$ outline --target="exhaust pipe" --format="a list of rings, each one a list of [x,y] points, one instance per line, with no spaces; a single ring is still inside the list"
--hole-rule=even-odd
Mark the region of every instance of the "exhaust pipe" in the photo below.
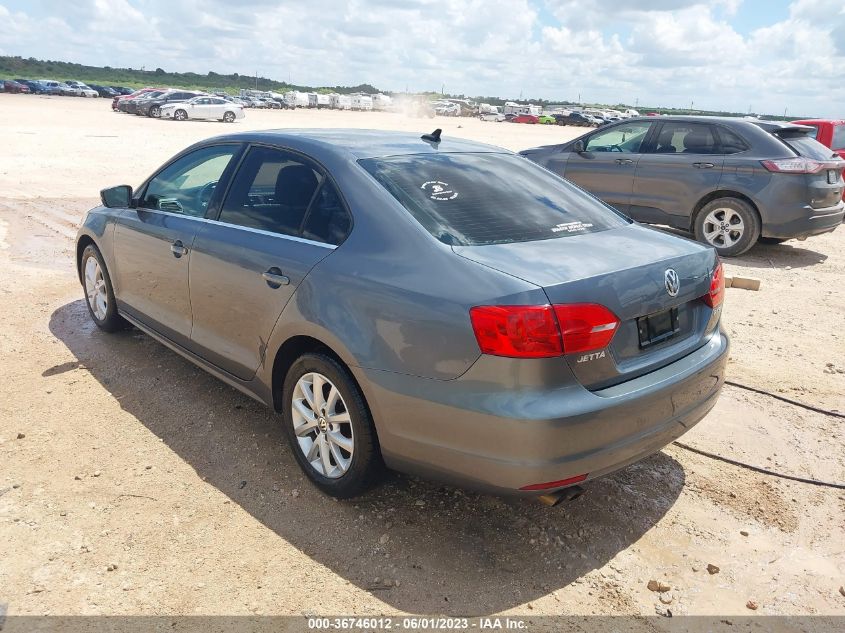
[[[557,491],[542,495],[538,498],[540,502],[549,507],[553,507],[564,501],[572,501],[584,494],[585,489],[578,485],[574,485]]]

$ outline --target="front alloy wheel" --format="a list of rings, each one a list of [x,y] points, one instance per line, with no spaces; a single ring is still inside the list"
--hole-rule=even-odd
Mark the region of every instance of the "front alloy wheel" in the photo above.
[[[87,299],[90,308],[95,317],[102,322],[106,317],[108,306],[108,297],[106,289],[106,283],[104,279],[102,270],[99,263],[95,257],[90,257],[86,260],[84,272],[84,281]]]
[[[175,111],[174,115],[174,119],[178,120],[179,121],[185,121],[187,118],[187,112],[181,109]]]
[[[228,111],[224,113],[223,121],[229,123],[234,122],[235,118],[234,112]]]

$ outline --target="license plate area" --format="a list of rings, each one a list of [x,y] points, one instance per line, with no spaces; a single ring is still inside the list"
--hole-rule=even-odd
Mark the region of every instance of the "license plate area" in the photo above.
[[[639,344],[640,348],[645,348],[667,340],[673,337],[680,329],[678,314],[678,308],[674,307],[660,312],[637,318],[637,325],[639,337]]]
[[[828,184],[836,184],[839,179],[839,174],[837,170],[833,169],[829,169],[827,172],[827,180]]]

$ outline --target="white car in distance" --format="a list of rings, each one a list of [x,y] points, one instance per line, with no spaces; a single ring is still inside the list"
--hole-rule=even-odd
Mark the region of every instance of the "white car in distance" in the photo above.
[[[231,122],[245,117],[243,106],[218,97],[208,96],[199,96],[184,102],[165,105],[161,107],[160,118],[169,118],[180,121],[191,119],[207,119]]]

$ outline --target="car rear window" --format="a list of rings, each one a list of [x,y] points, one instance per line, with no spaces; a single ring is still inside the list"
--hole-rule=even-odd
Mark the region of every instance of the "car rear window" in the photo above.
[[[832,148],[838,150],[845,149],[845,124],[839,124],[834,127],[832,139]]]
[[[486,245],[551,239],[605,230],[628,224],[629,220],[595,198],[523,157],[507,154],[485,153],[455,153],[451,154],[415,155],[360,160],[360,164],[399,201],[408,212],[435,237],[444,243],[456,245]]]
[[[832,158],[833,154],[831,149],[826,147],[814,139],[807,135],[788,135],[781,139],[800,156],[823,161]]]

